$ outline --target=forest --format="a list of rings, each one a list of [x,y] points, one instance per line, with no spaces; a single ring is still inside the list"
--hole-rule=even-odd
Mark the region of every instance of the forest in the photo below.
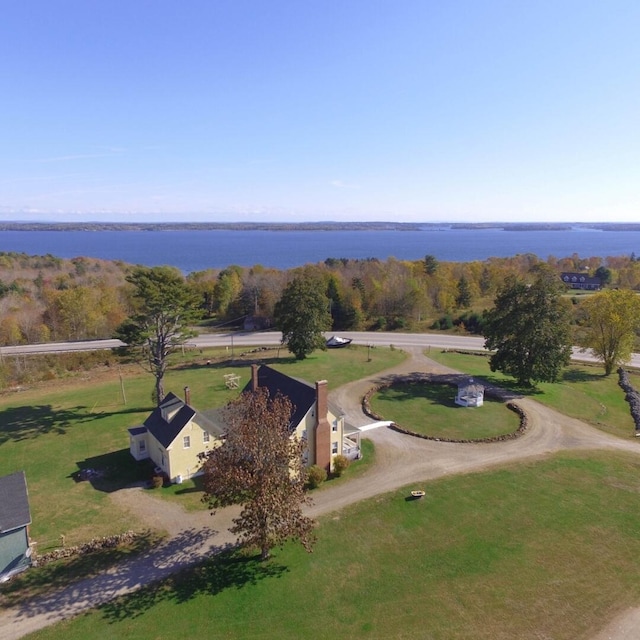
[[[421,331],[444,330],[481,334],[484,314],[508,276],[513,275],[526,279],[536,265],[545,264],[559,274],[568,271],[601,276],[607,287],[640,290],[640,261],[633,256],[583,258],[576,254],[562,258],[551,257],[544,261],[531,253],[505,258],[492,258],[479,262],[441,262],[429,254],[417,261],[335,258],[289,270],[279,270],[256,265],[252,267],[233,266],[191,273],[184,278],[184,285],[197,295],[201,314],[200,330],[256,330],[274,328],[274,310],[287,283],[298,274],[313,276],[323,282],[334,331],[349,330]],[[132,310],[132,286],[126,279],[136,265],[82,257],[66,260],[51,255],[39,256],[2,252],[0,256],[0,345],[110,338]],[[568,289],[567,294],[574,303],[576,332],[580,330],[580,301],[585,295]],[[16,373],[3,371],[1,378],[15,377]]]

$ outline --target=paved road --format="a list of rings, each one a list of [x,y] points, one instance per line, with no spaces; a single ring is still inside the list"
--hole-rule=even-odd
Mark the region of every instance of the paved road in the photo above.
[[[484,338],[480,337],[454,335],[438,333],[353,332],[341,332],[339,336],[352,339],[354,344],[360,345],[385,346],[393,345],[399,348],[408,348],[419,347],[424,348],[476,350],[484,350]],[[227,347],[232,353],[245,347],[278,345],[281,341],[281,332],[250,332],[246,333],[229,333],[201,334],[188,342],[195,348],[220,347]],[[125,345],[120,340],[112,340],[48,343],[0,347],[0,356],[5,355],[48,353],[76,351],[85,351],[116,348]],[[574,346],[572,358],[577,361],[598,362],[591,353]],[[634,353],[629,365],[635,368],[640,368],[640,354]]]
[[[630,451],[640,455],[640,441],[633,439],[625,440],[611,436],[577,420],[569,418],[528,398],[516,399],[529,416],[529,430],[520,438],[505,442],[479,445],[447,443],[418,439],[384,428],[366,432],[376,445],[376,464],[365,474],[347,483],[326,487],[314,496],[314,503],[308,510],[309,515],[316,517],[342,509],[363,499],[451,474],[472,472],[519,460],[543,456],[556,451],[575,449],[602,449]],[[227,532],[235,511],[222,509],[212,518],[204,514],[181,513],[179,507],[160,504],[143,492],[132,491],[112,497],[124,508],[158,518],[153,524],[170,532],[171,536],[167,542],[98,576],[84,580],[0,613],[0,637],[4,640],[16,640],[29,633],[135,590],[145,584],[169,575],[230,544],[234,538]],[[342,387],[331,394],[331,400],[343,410],[352,425],[361,426],[371,421],[361,412],[360,399],[369,388],[378,381],[413,372],[452,373],[422,354],[423,346],[409,348],[412,358],[393,369]],[[601,629],[593,640],[636,640],[638,636],[633,634],[637,628],[630,621],[633,615],[640,619],[639,609]]]

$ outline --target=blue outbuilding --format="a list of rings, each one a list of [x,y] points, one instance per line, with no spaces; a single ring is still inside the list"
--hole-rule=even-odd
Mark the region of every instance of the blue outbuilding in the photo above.
[[[24,471],[19,471],[6,476],[0,477],[0,582],[7,580],[15,574],[28,568],[31,564],[31,554],[29,534],[29,527],[31,520],[26,479]]]

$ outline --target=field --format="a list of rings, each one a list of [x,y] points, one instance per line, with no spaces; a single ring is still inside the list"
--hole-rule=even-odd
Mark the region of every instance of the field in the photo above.
[[[627,438],[634,435],[635,427],[623,392],[618,385],[618,375],[605,376],[601,367],[587,364],[573,364],[565,370],[560,381],[556,383],[540,383],[533,389],[522,389],[515,386],[513,379],[498,372],[491,372],[488,363],[488,358],[483,355],[473,355],[454,352],[444,352],[433,349],[428,352],[428,357],[446,366],[465,372],[494,384],[515,390],[559,411],[567,415],[584,421],[614,435]],[[640,388],[640,377],[632,373],[632,383],[636,388]]]
[[[0,476],[23,468],[26,472],[33,522],[31,532],[40,552],[60,545],[63,534],[66,544],[76,544],[92,538],[140,527],[140,523],[121,513],[109,499],[108,493],[147,475],[146,465],[136,464],[129,454],[127,428],[142,422],[152,409],[151,398],[153,378],[134,365],[122,369],[122,383],[116,367],[86,374],[81,378],[71,378],[0,397]],[[223,374],[233,372],[239,374],[241,388],[249,379],[249,366],[252,359],[266,361],[289,375],[308,380],[328,379],[330,389],[397,364],[406,357],[402,351],[378,348],[369,362],[366,349],[354,348],[317,353],[300,363],[287,356],[276,358],[276,351],[261,352],[231,364],[220,359],[217,352],[180,355],[165,378],[165,388],[181,395],[184,386],[190,386],[193,406],[204,409],[222,406],[239,392],[225,388]],[[102,469],[105,476],[91,481],[75,481],[80,468]]]
[[[190,638],[194,636],[224,638],[389,638],[509,640],[516,638],[586,639],[612,616],[640,601],[640,458],[627,453],[580,452],[558,454],[485,472],[447,477],[423,485],[426,497],[410,501],[405,489],[372,499],[320,519],[314,552],[308,555],[297,545],[285,545],[267,564],[240,552],[214,557],[206,564],[30,636],[36,640]],[[124,405],[117,371],[107,381],[73,381],[59,390],[34,390],[3,399],[4,414],[13,417],[12,428],[2,432],[0,474],[7,460],[21,460],[47,493],[35,496],[44,535],[55,535],[46,518],[74,500],[80,513],[67,512],[68,530],[82,531],[89,512],[91,531],[100,526],[114,532],[108,491],[117,487],[120,478],[103,478],[101,491],[71,479],[78,460],[85,461],[96,440],[103,449],[112,438],[114,467],[128,462],[123,422],[134,424],[148,414],[152,379],[130,374],[123,379],[128,405]],[[541,385],[531,395],[568,413],[582,411],[596,426],[628,438],[634,430],[615,377],[605,378],[596,368],[571,366],[560,385]],[[289,374],[309,380],[325,377],[337,385],[398,363],[404,355],[394,350],[376,350],[374,362],[367,362],[366,350],[341,350],[314,355],[313,360],[300,363],[285,359],[273,365]],[[224,387],[222,375],[235,370],[248,380],[247,363],[239,363],[233,368],[216,361],[175,363],[166,387],[178,391],[189,383],[194,400],[205,398],[204,407],[220,405],[234,393]],[[449,366],[509,387],[510,382],[489,371],[484,357],[430,353]],[[418,411],[434,417],[458,411],[434,396]],[[412,392],[410,404],[389,400],[391,406],[418,404],[425,399]],[[41,463],[54,450],[50,467]],[[169,499],[181,499],[170,491],[162,493]],[[511,417],[503,405],[495,407]]]
[[[413,432],[432,437],[459,440],[488,438],[516,432],[520,423],[520,417],[506,407],[505,403],[485,396],[482,408],[461,407],[454,402],[456,392],[455,387],[444,384],[406,383],[398,383],[381,389],[371,399],[371,408],[386,420],[392,420],[400,426]]]
[[[492,472],[447,478],[428,484],[426,498],[408,502],[405,490],[369,501],[322,519],[315,551],[308,555],[297,546],[287,546],[265,565],[250,557],[218,557],[197,570],[113,602],[96,611],[29,636],[38,640],[146,639],[207,637],[224,638],[427,638],[431,640],[506,640],[536,638],[567,639],[586,638],[616,612],[638,603],[640,560],[640,460],[634,457],[610,454],[565,454]]]

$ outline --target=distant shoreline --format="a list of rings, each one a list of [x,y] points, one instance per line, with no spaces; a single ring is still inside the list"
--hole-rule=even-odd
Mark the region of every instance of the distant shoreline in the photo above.
[[[509,231],[570,231],[574,229],[600,231],[640,231],[640,223],[452,223],[448,224],[438,223],[368,222],[329,222],[278,223],[120,223],[84,222],[80,223],[44,222],[0,222],[0,231],[179,231],[211,231],[215,230],[238,231],[421,231],[490,229]]]

